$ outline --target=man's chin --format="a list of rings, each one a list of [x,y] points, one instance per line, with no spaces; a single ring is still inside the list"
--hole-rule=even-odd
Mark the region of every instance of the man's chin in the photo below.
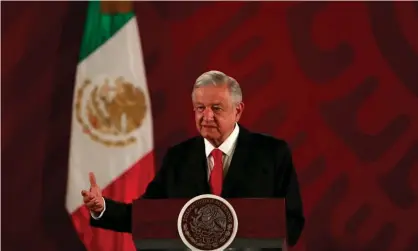
[[[219,133],[215,127],[202,127],[200,131],[201,136],[207,138],[215,138],[220,135],[219,134]]]

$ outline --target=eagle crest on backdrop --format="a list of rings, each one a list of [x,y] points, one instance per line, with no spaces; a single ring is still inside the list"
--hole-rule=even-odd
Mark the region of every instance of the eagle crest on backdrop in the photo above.
[[[126,80],[120,76],[112,81],[109,77],[103,77],[94,81],[90,79],[85,79],[82,85],[76,92],[75,111],[77,120],[83,128],[84,133],[88,134],[92,140],[99,142],[107,146],[124,146],[136,142],[135,131],[140,128],[144,120],[147,110],[145,93],[137,86]]]

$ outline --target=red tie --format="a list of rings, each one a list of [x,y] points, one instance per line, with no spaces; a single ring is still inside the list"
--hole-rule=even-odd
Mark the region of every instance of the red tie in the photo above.
[[[214,160],[214,163],[213,168],[210,175],[210,184],[212,191],[213,194],[220,196],[222,191],[223,173],[223,161],[222,159],[223,155],[222,151],[218,149],[213,149],[215,150],[212,150],[211,154]]]

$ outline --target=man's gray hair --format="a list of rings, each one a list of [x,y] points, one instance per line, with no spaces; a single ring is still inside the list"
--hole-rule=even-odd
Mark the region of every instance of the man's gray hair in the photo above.
[[[220,71],[211,70],[211,71],[206,72],[199,76],[196,81],[193,88],[192,97],[193,99],[194,91],[194,90],[200,87],[206,86],[209,85],[216,85],[214,86],[226,84],[227,85],[234,103],[235,104],[242,102],[242,92],[239,83],[233,78]]]

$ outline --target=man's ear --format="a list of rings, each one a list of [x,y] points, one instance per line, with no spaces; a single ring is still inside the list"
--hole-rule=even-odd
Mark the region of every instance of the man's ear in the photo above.
[[[244,104],[245,103],[241,102],[240,103],[236,105],[235,110],[236,108],[236,122],[238,122],[243,112],[244,108]]]

